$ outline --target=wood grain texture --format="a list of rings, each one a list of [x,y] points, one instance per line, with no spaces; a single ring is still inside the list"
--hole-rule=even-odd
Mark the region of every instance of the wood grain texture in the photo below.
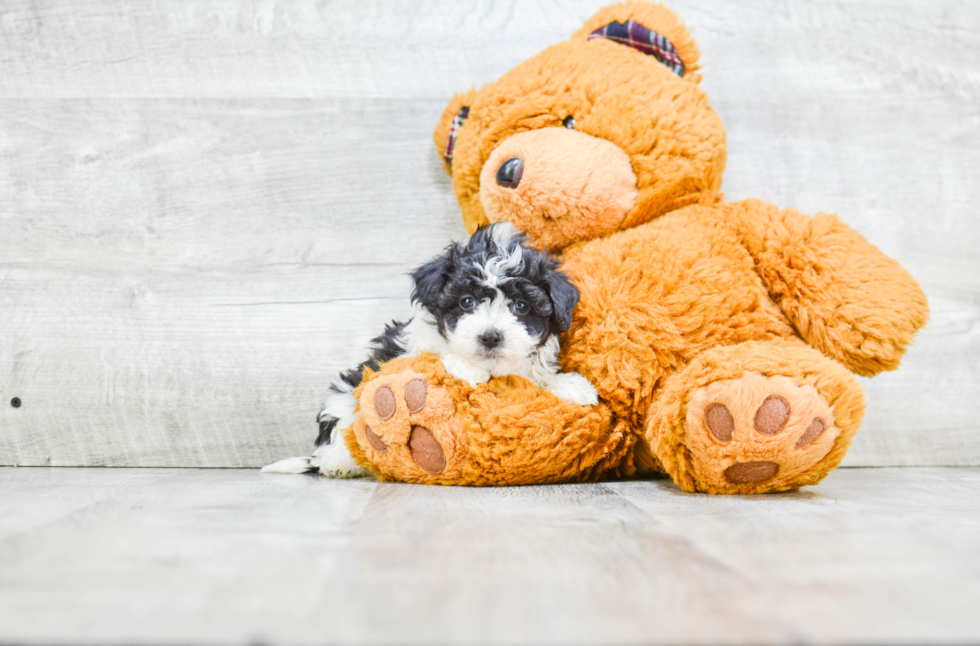
[[[494,79],[518,62],[575,30],[603,1],[507,2],[255,2],[200,0],[184,3],[9,0],[0,7],[0,465],[254,466],[307,451],[315,432],[313,421],[331,374],[360,360],[366,343],[388,319],[408,313],[406,272],[463,233],[451,188],[431,145],[430,132],[451,93]],[[934,312],[899,371],[867,381],[867,417],[845,465],[979,465],[980,441],[975,403],[980,384],[980,224],[973,214],[980,197],[980,4],[966,2],[816,1],[804,2],[693,0],[670,2],[691,27],[703,53],[704,84],[729,131],[729,159],[724,188],[729,200],[754,196],[807,212],[834,211],[903,264],[923,283]]]
[[[251,470],[2,468],[0,476],[0,640],[5,643],[384,644],[733,644],[974,643],[980,640],[980,572],[975,547],[980,540],[980,470],[975,468],[839,469],[812,492],[754,497],[686,495],[666,481],[485,489],[422,486],[264,474]]]

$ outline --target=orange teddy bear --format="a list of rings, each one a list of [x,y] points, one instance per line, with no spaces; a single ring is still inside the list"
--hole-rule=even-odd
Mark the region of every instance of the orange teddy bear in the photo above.
[[[832,214],[809,216],[757,200],[723,203],[720,188],[726,155],[724,127],[699,86],[697,47],[675,14],[661,5],[633,2],[604,8],[570,38],[523,62],[492,84],[453,97],[434,133],[469,230],[490,222],[508,221],[560,258],[582,294],[571,328],[562,338],[562,369],[587,376],[601,395],[598,407],[573,406],[519,377],[498,378],[475,388],[449,377],[436,356],[395,359],[367,376],[357,392],[361,411],[344,438],[356,461],[384,479],[437,484],[509,485],[585,481],[666,474],[684,491],[754,493],[789,490],[816,483],[839,464],[862,420],[864,393],[854,377],[893,369],[929,313],[925,296],[911,275]],[[380,391],[386,406],[373,404]]]

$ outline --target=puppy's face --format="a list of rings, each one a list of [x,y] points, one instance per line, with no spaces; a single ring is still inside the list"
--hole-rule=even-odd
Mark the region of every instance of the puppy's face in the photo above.
[[[466,245],[452,245],[445,254],[413,272],[415,284],[413,299],[431,313],[452,351],[461,357],[496,374],[504,373],[526,359],[551,336],[570,326],[572,310],[578,300],[578,291],[558,269],[558,262],[550,255],[524,245],[525,239],[508,224],[502,223],[479,229]]]
[[[553,307],[546,295],[533,285],[520,285],[507,280],[494,289],[467,281],[451,281],[435,315],[441,331],[453,352],[470,362],[495,372],[514,366],[527,358],[546,339],[551,327],[550,323]]]

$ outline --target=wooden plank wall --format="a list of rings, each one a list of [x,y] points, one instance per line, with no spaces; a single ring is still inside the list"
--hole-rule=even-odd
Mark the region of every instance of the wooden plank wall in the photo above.
[[[599,0],[454,2],[209,0],[165,1],[6,0],[0,7],[0,465],[255,466],[310,449],[314,419],[331,373],[360,361],[365,344],[387,318],[408,313],[406,272],[463,233],[449,182],[432,147],[430,133],[451,93],[492,80],[518,62],[571,33],[603,3]],[[730,133],[725,191],[730,200],[754,196],[809,212],[835,211],[916,274],[930,296],[934,316],[899,371],[868,381],[867,421],[845,463],[851,465],[980,465],[980,324],[980,219],[980,5],[966,1],[830,0],[728,2],[724,0],[677,0],[671,3],[692,28],[703,52],[705,84]]]

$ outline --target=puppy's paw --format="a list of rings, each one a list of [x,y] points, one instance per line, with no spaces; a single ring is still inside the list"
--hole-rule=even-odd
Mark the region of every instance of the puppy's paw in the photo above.
[[[548,389],[562,400],[574,404],[586,406],[595,406],[598,402],[598,394],[594,386],[583,376],[577,373],[560,373],[554,376]]]
[[[478,384],[485,383],[491,378],[490,372],[477,366],[474,366],[455,354],[446,354],[440,358],[448,374],[457,379],[466,381],[475,388]]]
[[[337,432],[333,442],[319,447],[315,451],[310,462],[310,467],[317,467],[322,475],[332,478],[356,478],[370,475],[369,471],[356,464],[339,432]]]

